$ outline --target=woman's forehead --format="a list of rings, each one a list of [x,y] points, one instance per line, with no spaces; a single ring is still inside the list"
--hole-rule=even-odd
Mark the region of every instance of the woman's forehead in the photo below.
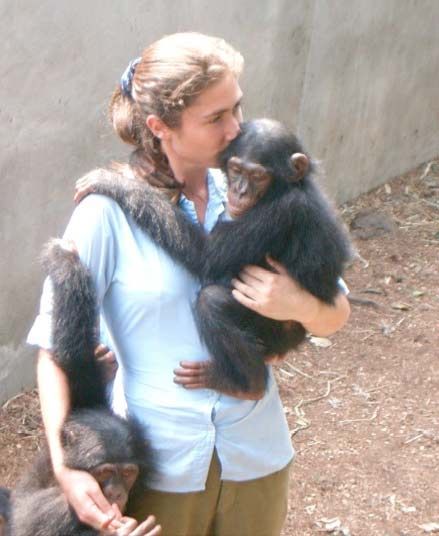
[[[242,91],[236,78],[232,73],[229,73],[220,80],[203,91],[185,111],[190,115],[204,119],[208,118],[233,109],[238,104],[242,97]]]

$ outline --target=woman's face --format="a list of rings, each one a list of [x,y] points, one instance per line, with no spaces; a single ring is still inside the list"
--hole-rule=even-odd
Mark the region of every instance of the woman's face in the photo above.
[[[201,93],[190,106],[182,112],[180,126],[168,130],[167,140],[162,140],[163,147],[171,163],[189,168],[194,167],[216,167],[218,154],[239,134],[239,125],[242,120],[241,103],[242,93],[237,80],[232,73],[227,73],[222,79]]]

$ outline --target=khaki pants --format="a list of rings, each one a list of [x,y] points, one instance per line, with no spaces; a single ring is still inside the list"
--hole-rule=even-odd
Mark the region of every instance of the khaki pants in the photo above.
[[[172,493],[149,490],[129,506],[128,514],[140,521],[144,520],[148,515],[154,514],[163,529],[163,536],[279,536],[287,513],[289,465],[282,470],[262,478],[242,482],[220,481],[220,464],[215,451],[210,467],[205,490],[201,492],[185,493]]]

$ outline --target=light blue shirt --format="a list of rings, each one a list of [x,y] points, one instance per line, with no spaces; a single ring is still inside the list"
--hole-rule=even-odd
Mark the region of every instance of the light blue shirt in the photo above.
[[[158,453],[158,477],[152,487],[157,490],[173,492],[192,492],[204,489],[213,450],[216,446],[222,469],[221,479],[239,481],[262,477],[284,468],[291,460],[294,453],[282,405],[271,370],[265,396],[259,401],[240,400],[208,389],[187,390],[173,382],[173,371],[182,360],[207,360],[209,355],[199,338],[192,314],[192,307],[199,287],[197,281],[149,238],[114,201],[104,196],[90,195],[77,206],[64,235],[75,242],[81,259],[92,273],[110,347],[115,351],[119,364],[112,404],[116,412],[134,415],[147,429],[152,445]],[[50,282],[46,280],[41,300],[40,311],[28,336],[28,343],[51,349],[51,311],[52,295]],[[208,173],[209,197],[204,227],[210,231],[218,219],[224,216],[225,189],[222,176],[215,170]],[[196,222],[197,218],[193,203],[183,196],[180,202],[181,208]]]

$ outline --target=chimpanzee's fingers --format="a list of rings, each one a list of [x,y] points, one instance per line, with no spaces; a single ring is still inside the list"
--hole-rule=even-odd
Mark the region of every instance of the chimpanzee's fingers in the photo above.
[[[97,357],[97,361],[103,365],[108,367],[115,366],[116,366],[117,369],[117,361],[114,352],[110,351],[106,351],[105,355],[99,356]]]
[[[180,362],[180,366],[185,369],[201,370],[206,369],[209,365],[209,360],[204,360],[202,361],[182,361]]]
[[[93,192],[95,188],[94,183],[89,177],[82,177],[76,181],[75,186],[74,202],[79,203],[84,197]]]
[[[97,358],[101,357],[110,352],[109,348],[106,346],[102,344],[98,344],[98,346],[96,346],[94,353]]]
[[[95,353],[96,359],[103,372],[104,380],[108,382],[114,379],[116,372],[118,368],[118,364],[114,352],[110,351],[107,347],[101,344],[95,349]]]
[[[205,389],[209,388],[208,384],[205,382],[201,382],[203,383],[196,383],[192,384],[182,385],[182,387],[188,390],[203,389]]]
[[[202,374],[187,376],[183,376],[179,374],[176,371],[174,378],[174,383],[177,383],[184,386],[202,383],[206,383],[206,376]]]
[[[174,374],[179,377],[200,377],[205,376],[206,372],[206,368],[195,369],[191,369],[177,368],[173,370]]]

